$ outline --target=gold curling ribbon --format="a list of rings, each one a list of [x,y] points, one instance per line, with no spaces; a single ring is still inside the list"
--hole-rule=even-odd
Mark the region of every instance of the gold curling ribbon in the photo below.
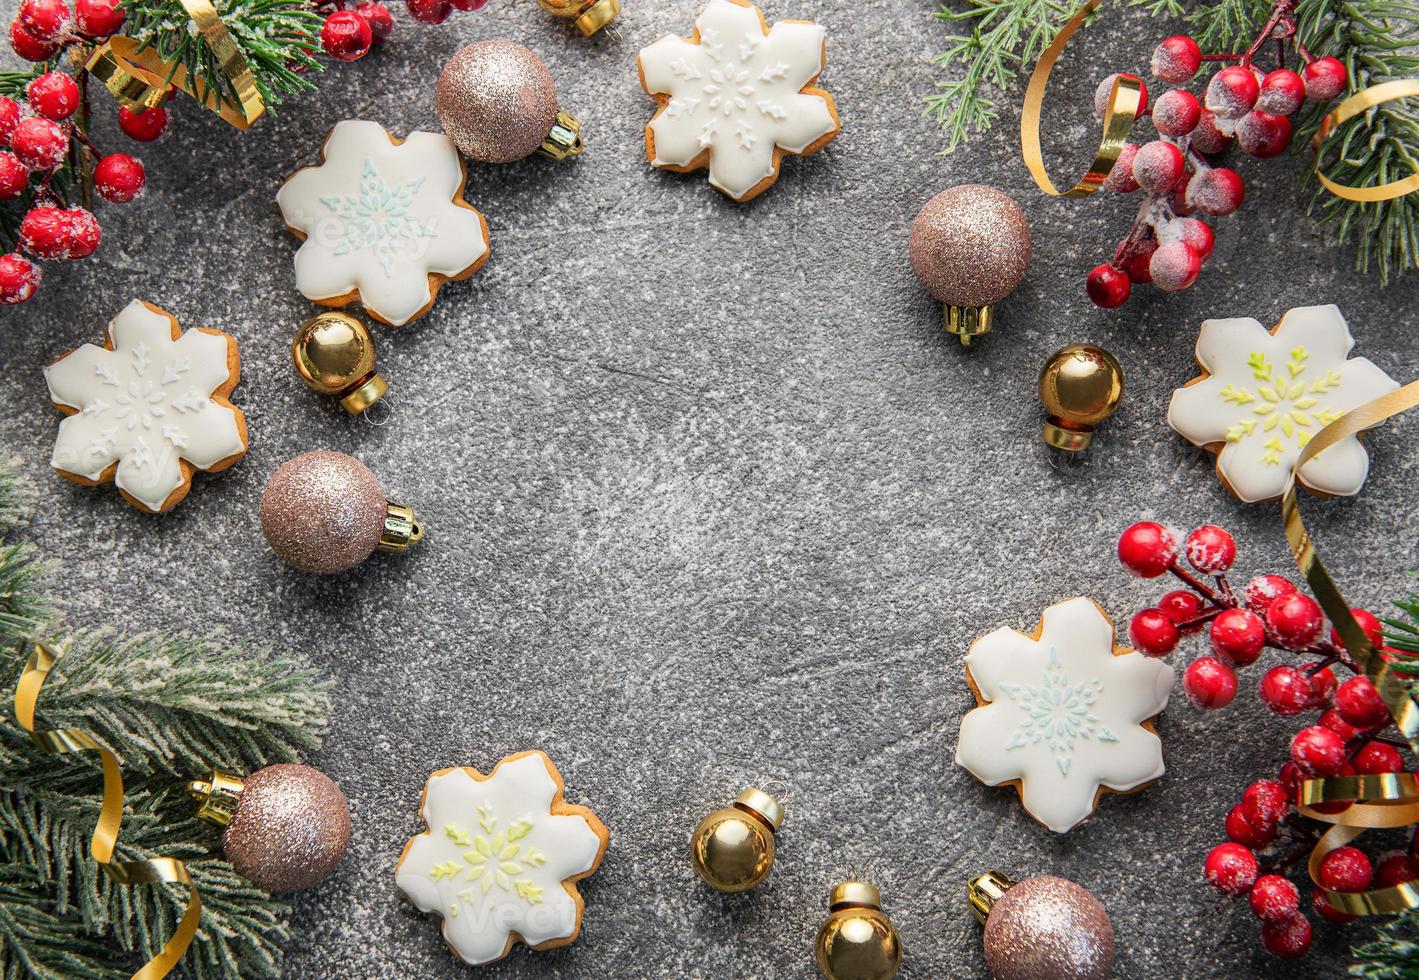
[[[1316,175],[1321,184],[1334,195],[1350,201],[1370,203],[1394,199],[1419,190],[1419,171],[1404,178],[1374,187],[1352,187],[1334,182],[1320,171],[1322,146],[1333,128],[1360,114],[1387,102],[1409,97],[1419,96],[1419,79],[1404,79],[1374,85],[1346,98],[1323,120],[1311,145],[1316,154]]]
[[[113,861],[123,813],[124,791],[120,765],[115,755],[82,729],[70,728],[35,731],[34,724],[36,700],[52,667],[64,654],[63,650],[35,641],[15,692],[15,717],[41,751],[60,754],[93,751],[100,753],[104,784],[103,803],[90,845],[91,855],[112,880],[124,886],[165,882],[185,884],[189,894],[188,906],[176,930],[160,952],[133,975],[133,980],[160,980],[177,966],[194,938],[200,923],[202,905],[197,887],[192,881],[182,861],[166,857],[157,857],[142,861]]]
[[[1419,382],[1413,382],[1353,410],[1321,429],[1305,446],[1294,465],[1282,498],[1282,512],[1286,536],[1294,557],[1316,599],[1337,630],[1347,651],[1365,676],[1371,680],[1412,749],[1419,752],[1419,708],[1390,663],[1377,651],[1352,615],[1349,606],[1323,564],[1301,520],[1296,474],[1306,462],[1329,447],[1419,405]],[[1318,869],[1326,855],[1371,829],[1397,828],[1419,822],[1419,773],[1392,774],[1308,779],[1301,784],[1300,812],[1307,817],[1334,825],[1315,846],[1309,860],[1309,874],[1326,899],[1336,909],[1356,916],[1391,913],[1419,907],[1419,882],[1407,882],[1391,887],[1361,892],[1335,892],[1321,886]],[[1330,814],[1314,809],[1315,804],[1351,802],[1341,813]]]
[[[93,52],[86,66],[87,71],[102,82],[121,103],[133,111],[159,106],[173,87],[181,89],[238,129],[245,130],[264,113],[265,107],[253,74],[238,45],[219,17],[210,0],[181,0],[183,6],[215,57],[221,72],[230,80],[238,101],[221,97],[202,80],[191,78],[182,65],[164,60],[154,48],[144,46],[132,38],[117,35]]]
[[[1049,177],[1043,162],[1039,132],[1042,104],[1050,74],[1066,43],[1103,0],[1088,0],[1062,28],[1037,62],[1027,87],[1021,115],[1021,150],[1023,159],[1037,185],[1046,195],[1076,198],[1088,196],[1101,186],[1116,162],[1142,106],[1141,82],[1132,76],[1119,75],[1111,88],[1103,121],[1103,135],[1094,159],[1085,175],[1067,191],[1059,191]]]

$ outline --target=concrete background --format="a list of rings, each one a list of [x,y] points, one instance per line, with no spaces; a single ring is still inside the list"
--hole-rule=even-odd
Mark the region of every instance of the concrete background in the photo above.
[[[310,657],[337,681],[335,726],[317,762],[341,783],[351,802],[356,838],[338,875],[296,901],[288,975],[363,978],[465,976],[429,921],[398,898],[391,875],[429,771],[541,747],[561,766],[571,800],[593,806],[614,834],[604,866],[587,884],[582,939],[553,954],[518,950],[484,977],[808,977],[827,891],[851,867],[877,881],[906,944],[905,977],[982,976],[978,929],[962,902],[966,878],[982,870],[1063,874],[1094,890],[1113,915],[1120,977],[1277,975],[1243,902],[1217,903],[1199,866],[1244,786],[1282,763],[1290,730],[1255,699],[1256,667],[1232,710],[1201,716],[1179,695],[1162,720],[1168,776],[1143,794],[1105,799],[1095,820],[1061,838],[1025,818],[1013,793],[981,786],[951,761],[960,716],[971,705],[961,661],[971,639],[1001,624],[1030,629],[1050,602],[1090,594],[1121,622],[1162,590],[1130,578],[1112,557],[1116,532],[1135,518],[1227,525],[1241,542],[1238,575],[1291,570],[1275,506],[1238,506],[1163,420],[1169,391],[1194,375],[1191,345],[1205,316],[1252,315],[1271,324],[1291,305],[1338,302],[1367,355],[1402,381],[1419,375],[1415,278],[1386,290],[1352,271],[1350,251],[1325,248],[1304,213],[1300,160],[1242,163],[1249,201],[1218,227],[1218,252],[1194,289],[1175,298],[1145,290],[1120,312],[1099,312],[1083,297],[1082,278],[1124,232],[1133,204],[1105,194],[1084,202],[1043,199],[1018,161],[1015,90],[1002,97],[1000,125],[951,157],[919,104],[944,72],[929,63],[945,32],[923,0],[771,3],[768,18],[811,16],[829,28],[825,86],[837,97],[843,135],[812,160],[787,160],[779,184],[747,207],[730,202],[697,177],[654,172],[645,164],[641,131],[654,106],[636,85],[635,50],[667,31],[688,32],[698,2],[628,0],[620,40],[586,40],[527,1],[500,0],[433,30],[404,16],[384,51],[320,77],[320,87],[243,136],[180,98],[169,138],[139,149],[152,183],[140,204],[102,209],[106,243],[92,260],[49,268],[39,297],[2,315],[0,438],[43,488],[34,533],[67,570],[73,621],[127,630],[218,627]],[[314,159],[325,130],[343,117],[375,118],[396,133],[437,128],[432,91],[440,66],[463,42],[512,37],[542,54],[590,140],[581,160],[470,167],[468,198],[489,216],[493,259],[470,283],[447,287],[425,320],[376,334],[395,412],[382,428],[346,416],[299,385],[289,365],[288,340],[312,308],[296,291],[274,193],[287,173]],[[239,338],[251,454],[162,519],[139,514],[110,489],[79,489],[46,472],[56,422],[38,369],[53,356],[99,336],[105,320],[136,296]],[[428,540],[407,557],[380,556],[344,578],[320,580],[289,571],[263,545],[256,510],[264,480],[287,457],[321,446],[356,453],[428,523]],[[1037,258],[1024,285],[998,308],[999,329],[971,352],[941,333],[939,309],[908,270],[906,229],[920,205],[946,185],[993,181],[1023,204],[1034,225]],[[1403,573],[1418,566],[1413,480],[1419,420],[1406,418],[1372,435],[1373,475],[1359,498],[1307,505],[1320,546],[1355,602],[1377,606],[1411,586]],[[694,880],[684,851],[694,821],[747,784],[776,776],[793,788],[775,874],[757,893],[724,899]],[[1127,400],[1081,466],[1056,470],[1039,440],[1035,377],[1048,353],[1074,340],[1106,344],[1128,370]],[[1059,181],[1088,157],[1094,130],[1082,103],[1103,73],[1142,66],[1153,44],[1177,25],[1111,9],[1065,58],[1047,113]],[[1316,926],[1316,947],[1293,975],[1336,975],[1369,926]],[[108,121],[96,134],[106,147],[131,149]]]

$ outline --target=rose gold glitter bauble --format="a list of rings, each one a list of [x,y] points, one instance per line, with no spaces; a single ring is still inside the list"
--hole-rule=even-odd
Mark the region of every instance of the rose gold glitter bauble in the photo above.
[[[937,194],[924,206],[912,223],[909,242],[911,264],[919,280],[939,301],[952,306],[975,308],[994,304],[1014,290],[1024,278],[1032,256],[1032,239],[1028,219],[1016,203],[1004,193],[985,185],[971,184],[954,187]]]
[[[444,133],[470,158],[485,163],[504,163],[522,159],[538,149],[556,122],[558,106],[554,82],[545,64],[529,48],[504,40],[485,40],[468,45],[455,54],[442,71],[436,88],[436,108]]]
[[[352,830],[347,802],[338,786],[326,775],[306,765],[276,764],[259,770],[246,778],[234,816],[223,835],[224,853],[237,872],[259,887],[272,892],[287,892],[305,889],[325,879],[336,867],[346,850]]]
[[[273,551],[295,569],[327,575],[345,571],[367,559],[381,541],[388,504],[379,482],[370,470],[354,458],[343,453],[325,450],[304,453],[281,466],[268,481],[262,495],[260,514],[261,529]]]
[[[982,937],[987,968],[995,980],[1108,980],[1115,958],[1114,934],[1106,910],[1089,891],[1068,880],[1051,876],[1036,876],[1013,885],[990,907]]]

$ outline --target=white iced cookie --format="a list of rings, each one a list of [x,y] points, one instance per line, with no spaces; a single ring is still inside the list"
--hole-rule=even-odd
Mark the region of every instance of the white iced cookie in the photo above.
[[[1112,623],[1092,600],[1078,597],[1047,607],[1034,636],[1003,627],[974,641],[966,659],[966,678],[979,703],[962,721],[955,761],[987,785],[1015,784],[1026,812],[1053,831],[1065,833],[1091,816],[1104,789],[1125,793],[1142,788],[1164,774],[1161,742],[1151,721],[1167,706],[1175,672],[1163,662],[1115,646]]]
[[[575,883],[596,871],[609,842],[609,832],[589,809],[564,803],[562,778],[549,758],[538,750],[505,757],[487,777],[469,766],[433,772],[425,786],[421,816],[429,830],[408,840],[396,869],[396,885],[417,908],[442,916],[444,940],[461,959],[476,966],[504,957],[518,940],[540,950],[570,944],[579,934],[583,905]]]
[[[712,0],[697,19],[691,38],[668,35],[639,51],[638,65],[642,86],[661,106],[645,130],[648,159],[653,166],[683,173],[709,165],[709,183],[738,201],[748,201],[776,181],[783,153],[806,155],[824,147],[840,130],[832,96],[813,85],[824,65],[825,29],[806,21],[780,21],[769,30],[758,8],[744,0]]]
[[[1352,409],[1398,387],[1398,383],[1365,358],[1346,359],[1355,341],[1336,305],[1292,308],[1270,333],[1253,318],[1214,319],[1203,322],[1195,353],[1204,374],[1173,392],[1167,422],[1192,443],[1218,453],[1216,468],[1221,481],[1244,503],[1279,498],[1301,450],[1320,429]],[[1312,458],[1298,473],[1299,483],[1323,495],[1354,495],[1368,476],[1369,456],[1359,440],[1350,436]]]
[[[221,331],[201,327],[183,332],[176,318],[156,306],[135,299],[108,324],[105,346],[86,344],[54,361],[44,369],[52,403],[68,416],[61,423],[50,463],[61,476],[87,486],[113,481],[127,501],[147,512],[169,511],[188,494],[194,470],[213,472],[225,469],[246,455],[248,440],[244,414],[227,399],[241,377],[236,340]]]
[[[276,197],[287,228],[304,240],[294,259],[297,287],[307,298],[328,306],[342,306],[359,299],[371,316],[398,327],[427,313],[444,281],[467,279],[483,265],[489,254],[487,225],[483,215],[463,200],[465,169],[453,144],[444,134],[413,132],[401,143],[372,121],[349,120],[338,123],[324,142],[321,165],[304,168],[288,179]]]

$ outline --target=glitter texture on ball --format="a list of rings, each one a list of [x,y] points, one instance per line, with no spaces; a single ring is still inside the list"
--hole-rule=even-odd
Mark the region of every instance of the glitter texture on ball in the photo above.
[[[1115,957],[1115,936],[1106,910],[1089,891],[1068,880],[1052,876],[1036,876],[1013,885],[991,907],[984,927],[983,942],[987,968],[996,980],[1108,980]]]
[[[442,70],[436,88],[436,108],[443,130],[467,157],[484,163],[504,163],[522,159],[538,149],[556,122],[558,107],[554,81],[542,60],[526,47],[509,41],[487,40],[468,45],[457,52]]]
[[[311,767],[295,764],[276,764],[259,770],[246,778],[235,815],[223,834],[224,853],[237,872],[259,887],[277,893],[302,890],[324,880],[340,862],[352,833],[347,801],[338,786],[326,775]]]
[[[370,470],[353,457],[338,452],[324,450],[305,453],[282,465],[268,480],[262,496],[260,512],[261,529],[273,551],[295,569],[318,574],[333,574],[349,570],[369,557],[381,540],[388,505],[380,483]]]
[[[929,201],[913,221],[909,242],[911,264],[919,280],[937,299],[952,306],[981,307],[996,303],[1014,290],[1024,278],[1032,256],[1032,240],[1028,219],[1016,203],[1005,194],[987,185],[969,184],[944,190]]]

